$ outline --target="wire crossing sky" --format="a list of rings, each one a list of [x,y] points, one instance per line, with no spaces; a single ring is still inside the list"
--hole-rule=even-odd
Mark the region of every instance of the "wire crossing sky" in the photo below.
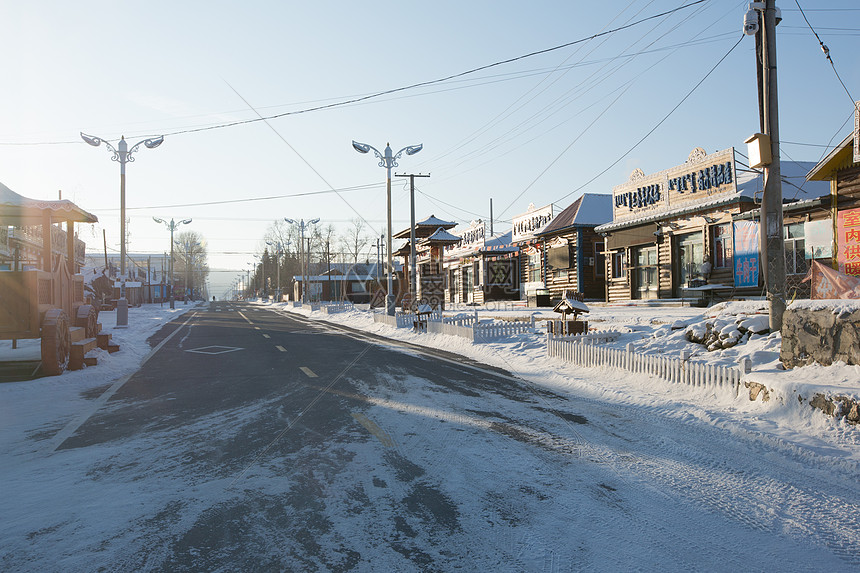
[[[101,251],[104,228],[109,250],[119,246],[119,167],[105,150],[81,144],[80,131],[111,140],[124,134],[131,144],[150,136],[167,135],[158,149],[141,149],[127,168],[128,252],[164,252],[170,239],[151,217],[194,218],[192,227],[209,242],[212,267],[242,269],[263,246],[264,229],[274,220],[318,218],[344,232],[352,219],[364,219],[376,234],[385,219],[385,171],[351,148],[352,139],[395,150],[423,143],[421,154],[401,158],[399,170],[432,173],[416,195],[416,217],[434,215],[463,224],[489,216],[490,198],[496,207],[495,231],[506,231],[504,222],[528,208],[556,202],[561,210],[583,193],[609,193],[637,167],[649,173],[682,163],[695,146],[711,151],[734,146],[745,152],[743,140],[759,129],[753,39],[739,37],[748,2],[641,0],[593,5],[558,1],[498,1],[406,3],[381,11],[357,3],[221,2],[73,3],[50,1],[6,5],[0,45],[8,55],[0,99],[0,182],[25,196],[46,199],[62,196],[99,215],[101,223],[79,229],[90,251]],[[860,94],[860,67],[854,65],[860,42],[860,11],[853,0],[818,3],[780,0],[783,19],[777,30],[780,130],[786,157],[813,162],[848,133],[847,117],[854,113],[847,94]],[[395,229],[409,226],[409,191],[395,182],[393,193]]]

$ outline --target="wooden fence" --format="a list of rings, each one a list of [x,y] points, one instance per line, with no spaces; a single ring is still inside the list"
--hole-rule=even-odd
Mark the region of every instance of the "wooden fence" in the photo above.
[[[658,377],[673,383],[679,383],[694,386],[716,386],[730,389],[737,395],[742,374],[738,368],[691,362],[688,358],[675,358],[642,354],[634,352],[630,343],[626,349],[608,348],[597,346],[596,341],[575,337],[547,335],[547,355],[585,367],[597,367],[606,366],[623,369],[636,374],[643,374]]]

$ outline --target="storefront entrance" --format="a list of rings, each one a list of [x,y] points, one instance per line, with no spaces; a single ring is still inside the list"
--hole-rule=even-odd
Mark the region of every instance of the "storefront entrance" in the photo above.
[[[697,279],[702,279],[701,270],[704,259],[704,246],[702,233],[698,232],[678,236],[676,244],[676,255],[675,260],[677,261],[676,286],[675,296],[679,297],[683,296],[681,289],[689,286],[690,282]]]
[[[633,270],[634,290],[634,298],[641,299],[654,299],[658,298],[658,283],[657,250],[657,246],[650,246],[646,247],[638,247],[633,249],[633,260],[636,265]]]

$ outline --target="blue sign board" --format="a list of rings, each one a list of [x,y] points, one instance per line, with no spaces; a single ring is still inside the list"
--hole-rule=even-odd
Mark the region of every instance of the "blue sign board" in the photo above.
[[[734,265],[734,287],[759,287],[759,223],[754,221],[737,221],[733,223]]]

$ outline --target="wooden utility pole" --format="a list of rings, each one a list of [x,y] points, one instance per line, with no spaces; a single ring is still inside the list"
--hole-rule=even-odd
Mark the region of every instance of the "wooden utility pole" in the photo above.
[[[763,25],[759,34],[761,38],[761,60],[762,80],[761,84],[762,120],[764,132],[770,139],[771,163],[764,168],[764,195],[762,199],[761,219],[760,228],[762,257],[766,262],[763,266],[765,271],[764,278],[767,295],[771,333],[782,329],[782,316],[785,311],[785,241],[783,237],[782,202],[782,182],[780,178],[779,143],[779,116],[777,104],[776,67],[776,0],[767,0],[763,16]]]
[[[395,174],[396,177],[409,177],[410,181],[410,208],[411,212],[410,239],[410,286],[413,306],[417,303],[417,287],[416,264],[416,253],[415,218],[414,195],[414,181],[415,177],[424,178],[429,178],[431,174]]]

